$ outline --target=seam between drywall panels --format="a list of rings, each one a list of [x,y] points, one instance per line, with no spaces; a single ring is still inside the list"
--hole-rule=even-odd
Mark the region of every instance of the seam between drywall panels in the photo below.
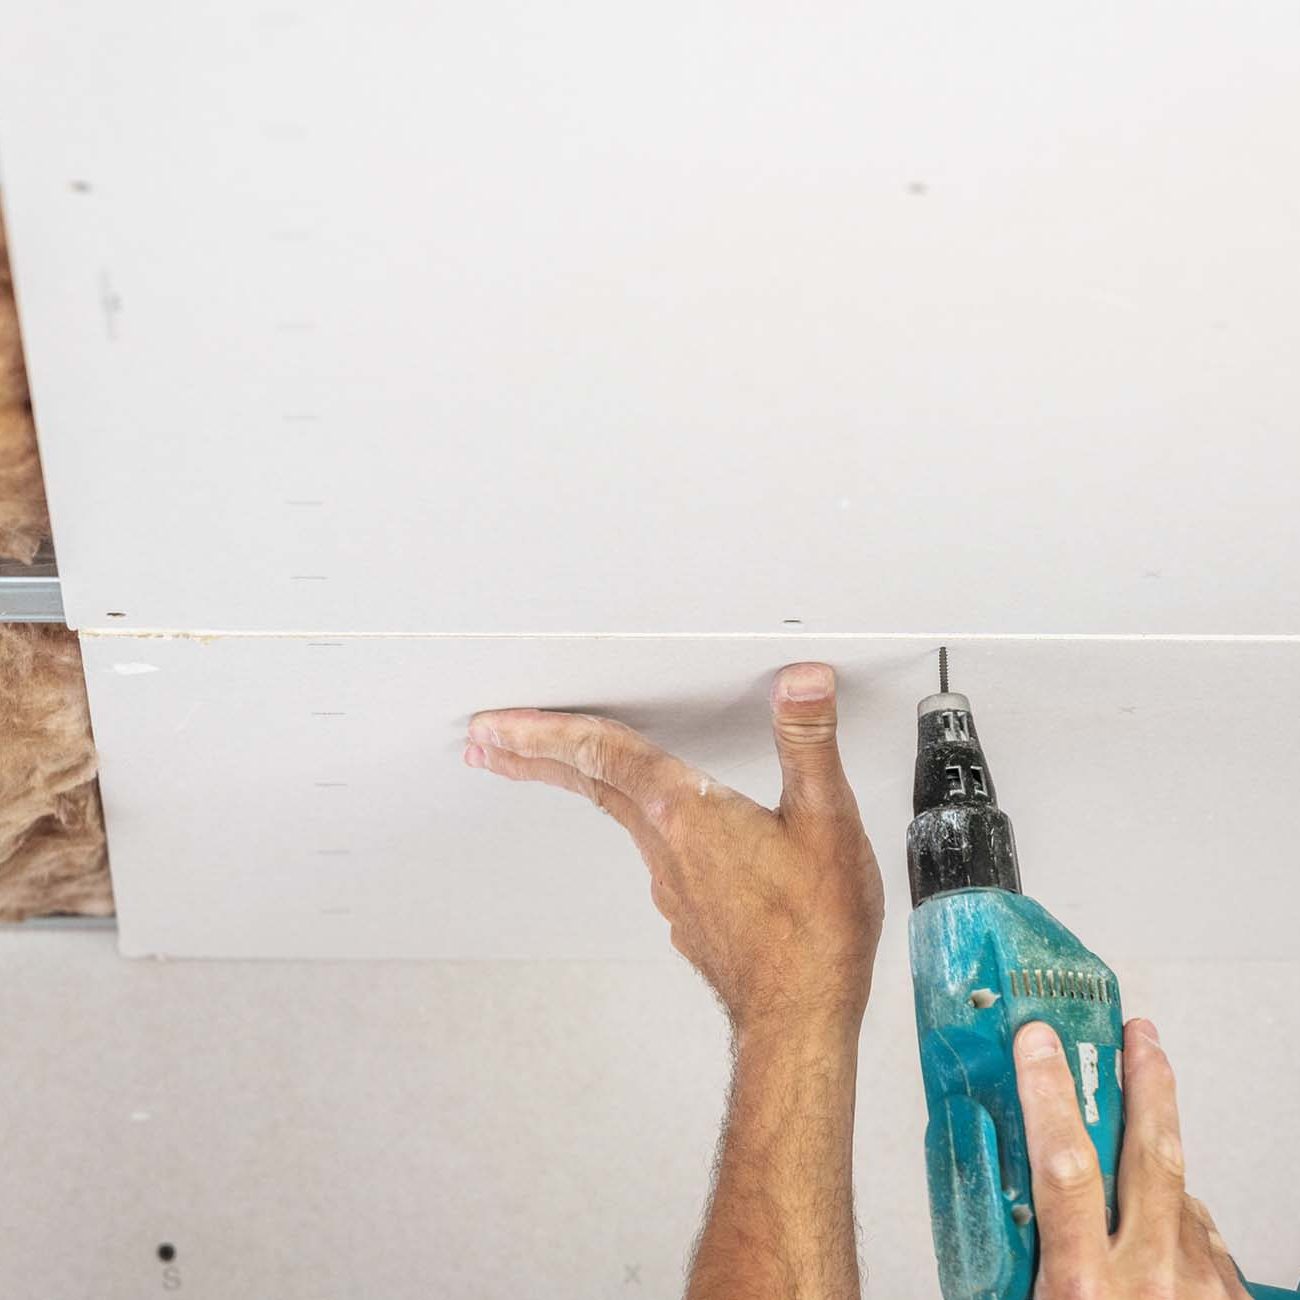
[[[328,637],[332,639],[367,640],[759,640],[932,641],[1029,641],[1203,643],[1287,644],[1300,642],[1300,634],[1150,633],[1006,633],[961,631],[929,632],[836,632],[816,630],[747,632],[349,632],[312,630],[131,629],[82,627],[78,632],[82,638],[169,639],[208,641],[220,639],[299,639]]]

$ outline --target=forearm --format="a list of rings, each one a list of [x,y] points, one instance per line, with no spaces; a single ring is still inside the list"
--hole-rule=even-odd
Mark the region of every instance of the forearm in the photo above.
[[[697,1248],[686,1300],[858,1300],[860,1292],[852,1198],[852,1148],[859,1025],[853,1017],[849,1023],[806,1024],[782,1033],[738,1035],[734,1045],[735,1065],[715,1187]]]

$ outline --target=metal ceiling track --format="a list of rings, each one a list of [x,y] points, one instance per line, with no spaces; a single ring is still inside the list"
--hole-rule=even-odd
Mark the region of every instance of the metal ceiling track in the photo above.
[[[31,564],[23,564],[10,560],[0,560],[0,622],[36,622],[61,624],[65,622],[61,590],[52,545],[46,542]]]

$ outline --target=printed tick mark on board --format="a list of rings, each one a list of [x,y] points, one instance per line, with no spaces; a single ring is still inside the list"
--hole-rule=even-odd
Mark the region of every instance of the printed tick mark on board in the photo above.
[[[100,272],[99,283],[99,299],[104,318],[107,337],[111,341],[115,341],[118,336],[117,324],[122,308],[122,299],[114,287],[107,271]]]

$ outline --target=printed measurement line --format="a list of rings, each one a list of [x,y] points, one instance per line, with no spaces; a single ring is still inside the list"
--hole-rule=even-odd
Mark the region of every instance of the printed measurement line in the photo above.
[[[290,580],[297,581],[323,581],[328,580],[328,575],[315,575],[310,574],[306,575],[290,575]]]
[[[108,271],[102,270],[99,277],[99,295],[107,336],[110,341],[114,341],[118,338],[117,320],[122,308],[122,299],[114,287]]]
[[[317,781],[312,784],[317,788],[348,788],[349,783],[342,781]]]
[[[326,717],[335,717],[346,716],[345,711],[312,711],[311,716]]]
[[[285,504],[290,506],[301,507],[312,507],[324,505],[323,499],[286,499]]]
[[[340,641],[312,641],[307,643],[309,648],[342,648],[344,643]]]

